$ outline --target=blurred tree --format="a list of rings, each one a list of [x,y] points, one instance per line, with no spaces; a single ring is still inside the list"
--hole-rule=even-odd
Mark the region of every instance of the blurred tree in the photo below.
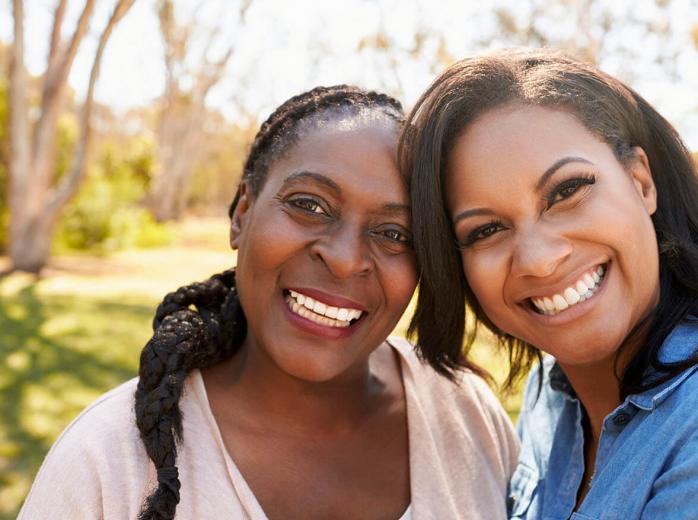
[[[219,114],[212,113],[209,117],[209,122],[206,126],[205,133],[206,146],[202,147],[199,159],[193,170],[191,186],[186,206],[198,215],[213,216],[225,215],[234,195],[235,189],[239,180],[245,156],[257,130],[258,124],[256,120],[250,117],[240,120],[233,124],[227,121]]]
[[[8,89],[6,77],[0,77],[0,252],[4,252],[7,246],[8,237],[7,233],[8,225],[7,189],[8,179],[9,148],[8,121]]]
[[[222,79],[234,50],[232,42],[215,60],[211,57],[221,29],[220,25],[209,32],[200,48],[193,44],[193,34],[198,28],[192,24],[192,16],[182,23],[177,20],[173,0],[160,0],[158,4],[158,17],[164,44],[166,79],[165,90],[162,97],[157,132],[158,161],[155,167],[154,175],[147,201],[157,221],[177,220],[182,216],[190,193],[192,173],[200,156],[207,116],[211,113],[206,109],[205,101],[210,90]],[[245,14],[253,0],[241,0],[239,7],[239,18],[241,25],[245,20]]]
[[[12,263],[10,269],[38,273],[47,263],[58,214],[76,191],[84,176],[87,152],[91,137],[91,117],[95,84],[99,75],[101,59],[108,41],[115,27],[136,0],[118,0],[99,38],[92,64],[87,91],[79,119],[79,137],[76,142],[69,171],[61,177],[56,175],[57,128],[67,86],[67,79],[79,47],[88,30],[94,9],[95,0],[86,0],[73,33],[66,42],[62,41],[61,34],[67,7],[67,0],[59,0],[54,13],[46,69],[42,79],[41,96],[36,119],[29,109],[28,92],[28,77],[24,60],[24,4],[22,0],[13,0],[14,35],[9,72],[10,128],[9,205],[10,225],[9,250]]]
[[[631,83],[637,78],[637,69],[638,58],[649,56],[666,74],[677,76],[677,56],[683,50],[683,42],[669,37],[677,20],[672,15],[672,4],[666,0],[644,0],[640,2],[609,2],[605,0],[530,0],[519,3],[514,10],[508,2],[500,2],[494,13],[497,21],[495,41],[508,45],[543,46],[556,48],[585,61],[602,65],[612,58],[614,65],[614,74]],[[487,40],[482,45],[490,46],[493,41]]]

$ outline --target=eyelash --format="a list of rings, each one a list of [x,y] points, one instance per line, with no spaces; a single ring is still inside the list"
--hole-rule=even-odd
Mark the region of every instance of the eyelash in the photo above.
[[[580,175],[580,176],[565,180],[556,185],[544,198],[546,202],[546,209],[549,209],[557,203],[565,200],[571,197],[583,187],[594,184],[596,180],[595,176],[591,174]],[[468,234],[460,247],[468,247],[480,240],[488,238],[504,227],[501,220],[493,220],[475,229]],[[563,190],[571,189],[571,192],[559,199],[555,198],[562,194]]]
[[[295,209],[297,209],[312,215],[325,216],[327,215],[327,211],[323,207],[320,201],[310,197],[305,196],[301,197],[293,198],[287,202]],[[312,209],[308,206],[313,206]],[[321,211],[316,211],[319,209]]]
[[[386,239],[397,244],[411,245],[412,241],[411,236],[407,233],[397,229],[387,229],[385,230],[376,231],[375,233],[382,238]],[[398,237],[390,236],[391,234],[395,234],[399,235]]]
[[[467,235],[465,240],[462,245],[462,247],[468,247],[472,245],[476,242],[487,238],[492,235],[501,228],[503,228],[503,223],[499,220],[495,220],[489,222],[484,225],[477,228],[472,231]]]
[[[574,195],[582,187],[594,184],[596,180],[595,176],[592,174],[585,174],[561,182],[554,187],[545,197],[546,202],[547,204],[546,209],[550,209],[553,205],[566,199]],[[567,189],[572,189],[570,193],[558,200],[555,198]]]

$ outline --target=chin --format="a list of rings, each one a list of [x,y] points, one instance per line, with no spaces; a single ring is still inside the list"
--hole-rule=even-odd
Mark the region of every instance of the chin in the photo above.
[[[546,345],[539,349],[553,356],[561,365],[574,366],[579,366],[592,365],[609,361],[614,359],[618,351],[618,344],[615,342],[606,342],[600,343],[597,341],[580,339],[573,342],[561,342],[554,345]]]
[[[328,382],[335,379],[342,374],[347,371],[347,367],[343,366],[339,367],[334,364],[326,364],[320,363],[315,359],[305,361],[297,359],[289,363],[279,363],[279,368],[289,375],[299,380],[314,383],[321,383]]]

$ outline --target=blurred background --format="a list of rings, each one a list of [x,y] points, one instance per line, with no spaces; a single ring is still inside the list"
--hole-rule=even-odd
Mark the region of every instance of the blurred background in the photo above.
[[[228,247],[226,210],[237,184],[244,156],[258,126],[285,98],[320,84],[351,83],[392,93],[408,108],[433,78],[454,60],[489,49],[522,45],[555,47],[599,66],[634,87],[676,126],[692,150],[698,150],[698,0],[555,0],[483,1],[371,0],[313,1],[251,0],[6,0],[0,8],[0,338],[0,520],[15,517],[41,461],[60,431],[96,396],[136,374],[139,351],[150,336],[153,310],[166,292],[234,265],[234,256]],[[482,337],[475,347],[475,356],[501,381],[507,361]],[[501,397],[513,419],[518,413],[519,395]],[[396,333],[404,333],[407,314]]]

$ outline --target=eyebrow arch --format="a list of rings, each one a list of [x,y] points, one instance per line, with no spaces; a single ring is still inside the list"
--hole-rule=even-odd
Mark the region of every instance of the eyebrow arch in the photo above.
[[[558,160],[549,167],[543,174],[537,182],[535,187],[536,191],[540,191],[554,173],[563,166],[569,163],[575,162],[579,162],[587,164],[593,164],[592,162],[584,158],[580,157],[568,156],[569,157],[564,157]]]
[[[545,171],[537,182],[535,187],[536,191],[540,191],[547,182],[551,176],[563,166],[569,163],[578,162],[593,165],[593,162],[581,157],[569,156],[559,159],[554,163]],[[473,216],[485,216],[494,214],[491,210],[484,208],[475,208],[461,212],[453,218],[453,225],[466,218]]]
[[[456,215],[453,219],[453,223],[454,227],[459,221],[474,216],[482,216],[491,215],[495,214],[490,210],[485,208],[476,208],[472,209],[466,210]]]
[[[395,214],[407,214],[407,215],[411,214],[411,208],[409,205],[400,203],[391,203],[383,205],[383,209],[386,214],[394,215]]]
[[[291,174],[283,180],[283,186],[308,179],[323,185],[330,189],[338,195],[341,193],[340,187],[332,180],[324,175],[318,173],[307,171],[299,171]]]

